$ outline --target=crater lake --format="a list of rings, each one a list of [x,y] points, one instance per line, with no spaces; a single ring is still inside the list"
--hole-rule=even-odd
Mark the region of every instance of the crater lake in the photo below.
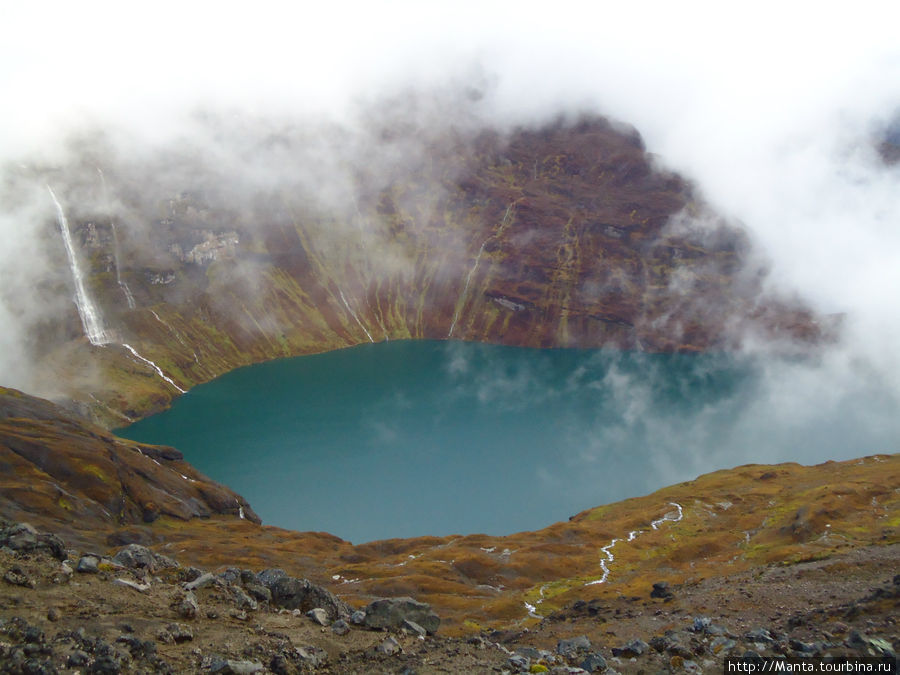
[[[322,354],[284,359],[241,368],[194,388],[175,401],[171,409],[116,431],[124,438],[177,447],[194,467],[245,496],[266,524],[302,531],[325,531],[356,543],[384,538],[479,533],[498,535],[540,528],[588,508],[635,496],[715,470],[742,464],[793,461],[811,463],[896,450],[900,431],[893,400],[867,381],[850,392],[827,391],[828,375],[821,365],[797,359],[766,359],[713,354],[694,355],[627,353],[609,350],[531,349],[473,343],[423,340],[369,344]]]

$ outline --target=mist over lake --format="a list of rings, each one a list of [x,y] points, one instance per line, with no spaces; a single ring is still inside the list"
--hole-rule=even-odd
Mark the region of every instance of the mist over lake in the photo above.
[[[891,397],[865,380],[839,394],[812,380],[805,391],[779,389],[779,381],[796,383],[808,365],[802,361],[727,356],[629,353],[607,350],[540,350],[462,342],[396,341],[265,363],[235,370],[180,397],[170,410],[117,431],[132,440],[175,446],[200,470],[245,496],[266,524],[298,530],[326,531],[356,543],[384,538],[474,533],[501,534],[537,529],[594,506],[640,495],[702,473],[746,463],[790,461],[814,463],[880,452],[896,452],[900,432]],[[822,369],[809,369],[813,380]]]

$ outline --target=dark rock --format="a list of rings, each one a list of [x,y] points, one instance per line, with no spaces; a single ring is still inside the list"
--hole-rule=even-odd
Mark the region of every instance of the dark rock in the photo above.
[[[167,625],[166,629],[176,643],[181,643],[193,640],[193,633],[190,627],[183,624],[174,623]]]
[[[758,643],[769,643],[775,640],[769,631],[763,628],[756,628],[744,634],[743,639],[746,641]]]
[[[256,576],[258,582],[270,590],[279,579],[289,576],[282,569],[276,568],[271,568],[260,572]]]
[[[369,628],[399,628],[405,620],[415,622],[424,628],[428,634],[433,634],[439,629],[440,619],[427,603],[419,602],[409,597],[380,599],[369,604],[366,609],[365,626]]]
[[[199,604],[196,599],[195,594],[191,591],[187,591],[178,602],[176,606],[176,611],[181,618],[186,619],[192,619],[196,618],[200,610]]]
[[[244,586],[245,591],[256,600],[260,602],[265,602],[267,603],[271,601],[272,597],[271,591],[265,586],[254,581],[253,582],[245,583]]]
[[[350,627],[348,623],[343,619],[339,619],[331,625],[331,629],[334,634],[340,636],[345,635],[350,632]]]
[[[234,604],[240,609],[242,609],[254,611],[258,609],[258,604],[256,600],[249,596],[249,595],[239,588],[234,588]]]
[[[64,560],[66,556],[65,546],[61,539],[55,535],[47,533],[40,533],[31,525],[27,523],[19,523],[0,529],[0,546],[5,546],[15,551],[26,552],[39,551],[43,550],[49,553],[58,560]]]
[[[574,638],[559,641],[557,645],[557,653],[567,658],[571,658],[580,653],[589,651],[591,647],[591,642],[586,636],[582,635]]]
[[[606,661],[603,656],[598,653],[592,653],[580,663],[580,667],[589,673],[600,672],[606,670],[608,666]]]
[[[296,649],[296,654],[303,664],[307,667],[315,669],[324,665],[327,661],[327,653],[321,648],[310,646],[300,647]]]
[[[227,584],[233,584],[237,583],[240,579],[241,575],[241,569],[234,567],[229,567],[219,574],[218,577]]]
[[[351,624],[358,625],[365,625],[365,620],[366,614],[364,610],[356,610],[350,615],[349,620]]]
[[[789,642],[790,648],[800,656],[809,656],[816,653],[817,649],[813,644],[803,642],[792,638]]]
[[[897,655],[889,641],[879,638],[872,638],[864,635],[854,629],[845,642],[847,646],[865,654],[878,657],[887,657],[896,659]]]
[[[113,556],[112,561],[128,569],[146,569],[152,572],[162,569],[179,567],[177,562],[166,556],[154,552],[148,548],[139,544],[132,543],[121,549]]]
[[[508,664],[515,670],[522,672],[528,672],[530,665],[530,659],[522,654],[515,654],[508,658]]]
[[[643,655],[649,649],[649,645],[641,639],[636,639],[626,643],[622,648],[613,648],[612,651],[613,655],[627,658],[631,658]]]
[[[87,665],[90,659],[89,655],[86,652],[76,649],[69,654],[66,661],[66,666],[69,668],[81,668]]]
[[[327,590],[308,581],[285,576],[276,579],[270,587],[273,605],[289,609],[298,609],[305,612],[318,607],[324,609],[332,620],[348,615],[352,612],[352,608]]]
[[[669,583],[664,581],[660,582],[654,583],[650,595],[651,598],[668,599],[674,597],[669,587]]]
[[[47,615],[47,619],[52,622],[55,622],[60,620],[62,616],[62,613],[60,609],[56,607],[52,607],[48,609]]]
[[[525,657],[531,660],[539,660],[541,657],[541,651],[533,647],[525,646],[515,648],[515,653]]]

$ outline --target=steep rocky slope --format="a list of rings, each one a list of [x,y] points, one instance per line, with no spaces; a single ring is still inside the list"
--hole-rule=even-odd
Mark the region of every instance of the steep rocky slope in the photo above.
[[[274,161],[285,176],[276,190],[175,152],[143,162],[86,146],[70,166],[38,174],[50,184],[55,181],[85,263],[88,290],[96,299],[112,338],[103,348],[84,341],[75,307],[46,321],[34,346],[46,376],[37,389],[70,400],[111,427],[165,406],[179,391],[241,365],[278,357],[322,351],[368,341],[403,338],[469,339],[538,347],[615,347],[661,351],[730,348],[749,338],[817,340],[824,330],[800,304],[763,293],[764,271],[742,231],[713,214],[688,182],[658,167],[635,131],[595,117],[506,132],[482,128],[426,130],[388,123],[376,130],[379,144],[369,156],[348,158],[342,174],[332,166],[345,158],[337,148],[320,167],[344,188],[329,199],[291,175],[309,140],[293,130],[280,131],[247,152]],[[57,225],[48,220],[47,238],[66,271]],[[59,274],[46,290],[60,295],[72,281]],[[120,343],[126,343],[160,368],[159,372]],[[95,170],[104,165],[102,184]]]

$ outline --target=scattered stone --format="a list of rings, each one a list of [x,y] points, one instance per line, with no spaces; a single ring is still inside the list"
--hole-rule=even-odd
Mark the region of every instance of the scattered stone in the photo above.
[[[650,595],[651,598],[666,599],[672,599],[674,596],[670,589],[668,582],[663,581],[654,583]]]
[[[349,618],[350,623],[357,625],[365,625],[366,612],[362,610],[357,610],[352,613]]]
[[[818,651],[815,645],[803,642],[792,638],[789,642],[790,648],[800,656],[810,656],[814,654]]]
[[[256,576],[257,582],[271,590],[275,583],[280,579],[288,576],[283,569],[276,568],[271,568],[259,572]]]
[[[70,668],[81,668],[85,666],[89,663],[90,657],[86,652],[76,649],[69,654],[66,661],[66,666]]]
[[[245,609],[253,611],[257,610],[258,604],[255,600],[239,588],[234,588],[234,601],[236,606],[240,609]]]
[[[176,605],[176,611],[181,618],[186,619],[193,619],[198,616],[200,609],[199,604],[193,592],[191,591],[187,591]]]
[[[406,619],[401,623],[401,630],[408,634],[423,637],[427,634],[427,632],[424,627],[413,621]]]
[[[896,659],[897,656],[891,644],[886,640],[878,638],[871,638],[862,634],[854,629],[844,643],[849,647],[869,655],[879,657],[888,657]]]
[[[52,622],[55,622],[60,620],[62,616],[62,613],[60,609],[56,607],[52,607],[48,609],[47,615],[47,619]]]
[[[240,621],[247,621],[249,617],[248,613],[244,610],[233,610],[230,612],[230,616]]]
[[[508,662],[513,669],[521,672],[525,671],[527,672],[530,666],[530,659],[526,656],[517,653],[509,657]]]
[[[58,560],[64,560],[66,556],[65,546],[61,539],[55,535],[46,533],[40,533],[31,525],[27,523],[19,523],[0,529],[0,546],[7,547],[14,551],[27,552],[45,550]]]
[[[234,567],[229,567],[219,574],[218,576],[221,580],[227,584],[234,584],[240,580],[241,576],[241,569]]]
[[[192,581],[183,585],[186,591],[195,591],[210,585],[214,583],[216,578],[212,573],[204,573]]]
[[[310,646],[300,647],[295,650],[297,656],[305,666],[315,669],[324,665],[327,660],[327,653],[321,648]]]
[[[377,652],[388,655],[392,655],[402,650],[398,641],[394,637],[389,636],[375,648]]]
[[[566,658],[571,658],[582,652],[587,652],[591,647],[591,642],[584,634],[577,637],[559,641],[557,645],[557,653]]]
[[[248,661],[228,660],[220,658],[216,658],[210,663],[209,668],[210,672],[222,675],[250,675],[262,671],[266,668],[259,662]]]
[[[711,652],[716,655],[722,655],[726,654],[738,644],[732,639],[723,636],[719,636],[714,639],[710,645]]]
[[[183,624],[174,623],[167,625],[166,629],[176,643],[181,643],[193,640],[193,633],[190,627]]]
[[[606,670],[608,666],[606,661],[603,656],[598,653],[593,653],[581,662],[580,667],[585,671],[589,673],[600,672]]]
[[[155,560],[153,552],[146,547],[138,544],[129,544],[114,555],[112,560],[122,566],[130,569],[143,568],[150,570],[155,569]]]
[[[768,630],[764,628],[756,628],[744,634],[743,639],[746,641],[757,643],[770,643],[774,641],[774,638]]]
[[[286,576],[282,576],[275,579],[271,586],[267,586],[272,594],[272,605],[289,609],[298,609],[305,612],[318,607],[324,609],[332,620],[348,615],[352,612],[352,608],[327,590],[308,581]]]
[[[376,600],[368,605],[365,611],[365,626],[376,629],[385,628],[399,628],[405,620],[415,622],[424,628],[428,634],[433,634],[439,629],[440,619],[431,609],[430,605],[417,601],[410,597],[401,597]]]
[[[255,582],[254,580],[248,583],[244,583],[244,588],[247,593],[259,602],[264,602],[269,603],[272,598],[272,592],[265,586]]]
[[[99,573],[99,566],[100,558],[89,554],[81,556],[76,566],[76,572],[83,573]]]
[[[613,655],[619,657],[631,658],[643,655],[649,649],[649,645],[641,639],[636,639],[626,643],[622,648],[613,648],[612,651]]]
[[[8,584],[29,588],[35,588],[36,584],[19,566],[13,566],[4,574],[3,578]]]
[[[331,625],[331,629],[334,634],[340,636],[345,635],[350,632],[350,627],[348,623],[343,619],[339,619]]]
[[[120,578],[116,578],[113,582],[114,584],[127,587],[140,592],[144,593],[150,590],[150,584],[142,584],[126,579]]]
[[[329,618],[327,612],[321,608],[314,608],[305,613],[310,619],[315,623],[321,626],[329,626]]]

